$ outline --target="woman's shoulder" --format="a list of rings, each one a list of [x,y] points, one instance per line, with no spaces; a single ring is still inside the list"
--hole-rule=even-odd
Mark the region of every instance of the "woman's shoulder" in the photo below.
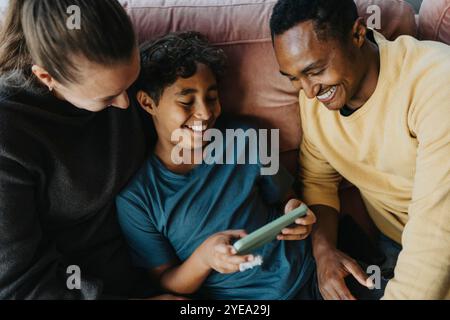
[[[22,119],[24,114],[20,111],[26,107],[24,105],[17,96],[17,93],[11,94],[11,92],[1,91],[0,94],[0,144],[4,147],[8,137],[14,136],[19,139],[20,127],[25,127],[23,122],[27,119]]]
[[[7,118],[9,123],[12,119],[20,119],[22,122],[27,119],[30,119],[30,114],[34,113],[45,110],[41,107],[45,104],[44,100],[48,99],[43,91],[38,91],[38,89],[27,89],[8,86],[2,83],[0,78],[0,121],[5,122]]]
[[[41,122],[41,118],[40,114],[44,112],[39,107],[39,102],[40,98],[36,95],[32,95],[28,92],[0,87],[0,144],[4,147],[7,142],[11,139],[14,139],[15,144],[23,142],[26,135],[35,135],[39,133],[35,130]]]

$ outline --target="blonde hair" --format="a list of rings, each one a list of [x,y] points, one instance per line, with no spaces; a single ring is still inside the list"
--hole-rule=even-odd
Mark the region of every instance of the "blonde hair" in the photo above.
[[[82,56],[93,62],[108,66],[120,62],[129,61],[137,45],[135,36],[131,22],[125,11],[117,0],[10,0],[10,2],[0,35],[0,74],[3,81],[17,87],[27,87],[37,82],[31,71],[32,64],[36,64],[42,67],[56,80],[61,83],[76,82],[80,80],[74,60],[74,56]],[[81,20],[80,29],[71,29],[67,27],[68,14],[67,9],[75,4],[79,9]]]

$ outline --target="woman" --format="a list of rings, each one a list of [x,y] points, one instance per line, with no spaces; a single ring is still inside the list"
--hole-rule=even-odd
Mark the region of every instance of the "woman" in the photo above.
[[[143,122],[137,108],[130,104],[126,90],[136,81],[140,71],[139,51],[131,23],[118,1],[78,0],[11,0],[0,38],[0,268],[0,299],[94,299],[108,297],[137,297],[137,283],[143,284],[141,274],[132,268],[116,219],[114,198],[141,164],[148,149]],[[68,8],[74,5],[78,7],[81,19],[79,28],[68,28]],[[81,272],[81,284],[76,281]]]

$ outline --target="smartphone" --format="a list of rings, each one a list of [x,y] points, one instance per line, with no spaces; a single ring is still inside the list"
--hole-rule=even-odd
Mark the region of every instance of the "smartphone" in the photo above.
[[[286,214],[269,223],[236,242],[233,245],[238,255],[243,255],[250,254],[260,247],[274,240],[281,232],[285,228],[293,224],[298,218],[302,218],[307,214],[308,208],[304,203],[301,206]]]

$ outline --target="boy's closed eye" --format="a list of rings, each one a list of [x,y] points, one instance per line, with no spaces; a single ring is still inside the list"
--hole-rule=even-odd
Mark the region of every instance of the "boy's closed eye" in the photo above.
[[[178,103],[185,107],[190,107],[195,103],[195,99],[190,99],[192,100],[179,100]],[[212,96],[210,97],[206,97],[206,102],[209,103],[214,103],[218,101],[218,96]]]
[[[188,101],[178,101],[178,103],[185,107],[189,107],[193,105],[194,101],[195,100],[192,100]]]

